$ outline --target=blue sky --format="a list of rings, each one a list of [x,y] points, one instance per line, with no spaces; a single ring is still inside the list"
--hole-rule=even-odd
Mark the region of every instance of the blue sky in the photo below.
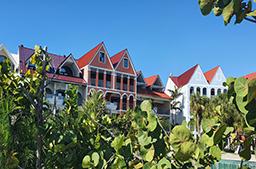
[[[64,0],[47,0],[43,1],[35,0],[28,0],[24,1],[16,0],[1,0],[1,7],[0,14],[1,18],[0,39],[0,43],[4,43],[11,52],[17,52],[18,45],[23,44],[28,47],[32,47],[36,44],[47,45],[50,52],[61,54],[67,54],[71,53],[77,58],[81,56],[100,42],[104,41],[110,55],[112,55],[127,47],[137,70],[142,70],[145,76],[149,76],[155,74],[159,74],[165,83],[170,73],[178,75],[197,63],[201,65],[203,72],[217,65],[221,65],[226,76],[239,76],[256,71],[256,63],[255,54],[253,54],[256,34],[256,25],[245,21],[240,25],[232,25],[224,26],[222,18],[213,16],[205,17],[201,15],[197,2],[197,0],[98,0]]]

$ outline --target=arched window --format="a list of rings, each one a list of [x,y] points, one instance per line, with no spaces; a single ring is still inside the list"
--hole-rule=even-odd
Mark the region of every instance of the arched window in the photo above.
[[[206,96],[207,94],[207,88],[203,88],[203,95]]]
[[[50,88],[46,88],[46,94],[53,94],[53,92]]]
[[[59,74],[69,76],[73,76],[73,72],[71,68],[66,66],[64,66],[60,68],[59,73]]]
[[[196,89],[196,93],[200,95],[201,95],[201,91],[200,87],[197,87]]]
[[[78,92],[78,106],[82,106],[83,102],[83,98],[80,92]]]
[[[215,89],[213,87],[211,90],[211,96],[215,96]]]
[[[227,89],[223,89],[225,90],[222,92],[227,93]]]
[[[218,95],[222,94],[221,93],[221,89],[218,89],[217,92]]]
[[[56,93],[57,93],[56,102],[57,105],[63,105],[64,104],[65,92],[64,90],[57,90]]]
[[[129,108],[132,109],[134,108],[134,100],[133,96],[130,96],[129,99]]]
[[[122,110],[127,110],[127,97],[128,96],[124,95],[122,101]]]
[[[194,92],[194,87],[190,87],[190,94],[193,94]]]

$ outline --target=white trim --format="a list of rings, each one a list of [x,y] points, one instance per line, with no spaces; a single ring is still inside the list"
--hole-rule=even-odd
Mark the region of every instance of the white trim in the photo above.
[[[67,60],[71,58],[77,69],[79,73],[82,73],[75,60],[76,59],[74,59],[72,54],[71,53],[68,57],[67,55],[67,59],[66,57],[65,60],[61,65],[60,64],[58,68],[61,68],[67,61]],[[56,69],[56,71],[57,71],[57,70]]]
[[[119,92],[111,91],[106,91],[105,93],[105,97],[107,93],[109,93],[118,94],[120,97],[121,99],[121,94]]]
[[[2,50],[9,56],[7,56],[11,61],[14,65],[16,69],[17,68],[19,67],[19,63],[16,63],[15,58],[14,60],[13,56],[7,49],[3,44],[0,44],[0,50]]]
[[[122,100],[123,98],[123,97],[125,94],[128,99],[128,95],[125,93],[124,92],[121,96]]]

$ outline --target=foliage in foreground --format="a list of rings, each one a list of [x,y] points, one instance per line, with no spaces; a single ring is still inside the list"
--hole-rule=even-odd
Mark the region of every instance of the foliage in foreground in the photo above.
[[[100,93],[94,93],[84,104],[82,108],[77,107],[77,88],[71,85],[66,93],[65,108],[57,114],[53,113],[47,102],[43,99],[45,86],[51,82],[45,75],[49,65],[49,60],[47,52],[41,48],[37,47],[31,61],[36,64],[37,71],[30,71],[21,76],[11,72],[8,65],[8,61],[0,65],[0,112],[1,116],[0,131],[0,165],[6,168],[104,168],[160,168],[208,168],[221,158],[221,153],[224,147],[224,141],[230,134],[230,128],[219,119],[202,121],[203,132],[200,133],[200,137],[194,137],[192,132],[188,128],[188,124],[184,123],[173,128],[170,133],[165,131],[152,109],[151,101],[145,101],[137,108],[122,115],[109,115],[105,109],[105,103]],[[243,149],[240,153],[241,157],[247,160],[250,158],[250,144],[255,133],[256,122],[255,111],[255,82],[250,82],[243,79],[230,79],[227,83],[230,89],[229,96],[234,102],[242,113],[247,127],[245,130],[249,131],[244,143]]]
[[[253,10],[252,7],[253,3],[252,0],[198,0],[202,14],[205,15],[209,15],[213,10],[213,12],[215,16],[219,16],[222,15],[223,17],[224,23],[225,25],[229,24],[232,18],[235,18],[235,24],[241,23],[244,19],[255,23],[256,21],[256,10]]]

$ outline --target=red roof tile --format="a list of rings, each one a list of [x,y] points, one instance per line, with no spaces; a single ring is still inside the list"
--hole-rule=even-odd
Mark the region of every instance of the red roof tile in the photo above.
[[[194,73],[196,69],[199,65],[198,64],[194,66],[179,76],[178,77],[174,76],[172,76],[170,77],[178,88],[179,88],[187,84],[190,80]]]
[[[154,85],[154,84],[159,77],[159,75],[155,75],[145,78],[144,79],[144,80],[147,85],[147,87],[150,86]]]
[[[55,74],[56,75],[48,73],[47,72],[47,77],[50,78],[52,78],[56,80],[68,82],[75,83],[83,85],[87,84],[86,83],[86,81],[84,79],[76,77],[73,77],[61,75]]]
[[[212,69],[204,73],[204,75],[206,79],[208,82],[208,83],[212,83],[211,82],[215,75],[220,66],[217,66]]]
[[[159,92],[150,90],[145,90],[147,89],[143,90],[139,90],[138,93],[138,94],[148,96],[155,98],[165,99],[168,100],[172,98],[163,92]]]
[[[85,54],[80,58],[77,60],[77,65],[78,63],[79,68],[81,68],[89,64],[97,52],[103,44],[103,42],[100,43],[95,47]]]
[[[120,61],[126,50],[126,49],[119,52],[110,58],[112,63],[113,67],[116,67]]]
[[[249,80],[253,80],[256,79],[256,72],[252,72],[254,73],[251,73],[247,75],[243,76],[245,78]]]

